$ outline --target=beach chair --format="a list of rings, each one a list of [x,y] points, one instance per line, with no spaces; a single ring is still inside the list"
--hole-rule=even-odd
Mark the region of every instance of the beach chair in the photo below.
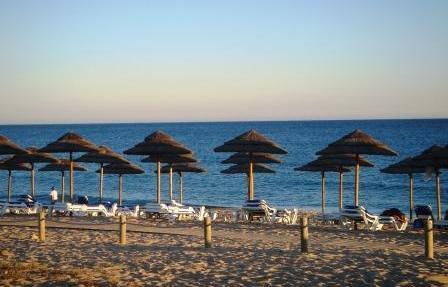
[[[246,220],[250,221],[251,222],[256,220],[269,222],[272,223],[275,219],[275,215],[277,211],[276,209],[269,206],[265,200],[260,200],[257,199],[253,200],[247,200],[243,206],[242,209],[245,214]]]
[[[140,209],[139,205],[137,205],[132,208],[128,207],[117,207],[115,215],[116,214],[117,216],[124,215],[131,217],[139,217],[140,215]]]
[[[353,223],[361,223],[365,224],[366,228],[371,231],[376,231],[382,229],[382,224],[379,223],[379,216],[373,215],[367,212],[365,208],[361,206],[344,206],[340,211],[340,223],[342,227],[350,228]]]
[[[394,227],[395,230],[400,231],[404,231],[407,227],[408,223],[408,219],[405,216],[399,209],[395,208],[391,208],[384,211],[379,217],[379,224],[383,227],[388,225]]]
[[[102,215],[108,217],[115,216],[115,212],[112,212],[107,209],[103,204],[100,204],[96,206],[92,206],[86,205],[86,213],[91,216],[95,216]]]

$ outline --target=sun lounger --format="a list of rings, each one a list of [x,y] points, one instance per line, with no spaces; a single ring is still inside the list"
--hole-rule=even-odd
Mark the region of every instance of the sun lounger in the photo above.
[[[252,221],[257,220],[262,221],[273,222],[274,219],[275,221],[275,215],[277,211],[276,209],[269,206],[265,200],[247,200],[243,206],[242,209],[244,213],[245,211],[245,216],[248,221]]]
[[[379,216],[379,227],[381,230],[383,226],[386,225],[390,225],[394,227],[394,229],[398,231],[402,231],[406,230],[408,224],[408,220],[406,218],[404,221],[400,221],[396,218],[392,216]]]
[[[383,227],[379,222],[379,216],[373,215],[367,212],[365,208],[361,206],[344,206],[340,211],[340,222],[341,226],[350,228],[353,223],[364,223],[368,230],[375,231],[379,230]]]
[[[35,203],[13,202],[3,202],[1,203],[0,204],[0,215],[9,213],[12,214],[24,214],[26,215],[35,214],[40,211],[41,206],[39,203]]]
[[[140,215],[140,209],[139,205],[137,205],[132,208],[123,206],[124,207],[117,207],[116,212],[115,214],[119,216],[122,215],[124,215],[132,217],[139,217]]]

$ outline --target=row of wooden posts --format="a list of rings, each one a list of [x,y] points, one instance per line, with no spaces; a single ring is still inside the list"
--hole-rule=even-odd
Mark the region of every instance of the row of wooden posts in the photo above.
[[[434,259],[433,244],[433,223],[431,219],[428,219],[425,223],[424,233],[425,239],[425,257],[429,259]],[[301,253],[309,253],[308,218],[305,216],[300,218],[300,231]],[[204,233],[204,244],[205,248],[212,248],[212,226],[210,217],[205,217],[203,221]],[[126,216],[121,214],[119,224],[119,243],[124,246],[127,242],[126,227]],[[38,227],[39,225],[39,238],[41,241],[45,241],[45,235],[46,231],[45,224],[45,212],[42,210],[39,214]]]

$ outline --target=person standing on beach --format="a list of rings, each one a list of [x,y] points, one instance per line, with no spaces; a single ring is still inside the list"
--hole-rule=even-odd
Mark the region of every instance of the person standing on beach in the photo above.
[[[58,193],[55,187],[53,186],[51,189],[50,196],[51,200],[51,204],[55,204],[57,201],[58,197]]]

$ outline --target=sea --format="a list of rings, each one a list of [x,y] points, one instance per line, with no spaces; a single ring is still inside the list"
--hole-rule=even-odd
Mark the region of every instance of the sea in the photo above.
[[[394,207],[408,213],[409,200],[408,195],[408,175],[382,174],[379,170],[406,157],[417,155],[425,149],[435,144],[448,145],[448,119],[417,119],[415,120],[364,120],[232,122],[152,123],[19,125],[0,125],[0,133],[23,147],[35,146],[40,148],[55,140],[67,132],[76,132],[97,145],[106,145],[120,153],[138,143],[151,133],[158,130],[164,131],[189,148],[193,150],[200,166],[206,169],[205,173],[198,174],[186,173],[183,177],[184,204],[239,207],[246,201],[247,187],[247,180],[244,174],[228,175],[219,172],[229,166],[220,162],[232,154],[213,152],[214,148],[235,137],[249,130],[254,129],[271,139],[287,150],[288,154],[280,156],[282,163],[270,165],[277,172],[273,174],[255,174],[255,197],[266,200],[270,205],[280,208],[289,208],[294,207],[312,210],[321,210],[321,177],[320,173],[294,171],[293,169],[317,158],[315,153],[346,134],[356,129],[361,129],[387,145],[399,153],[397,157],[379,156],[365,156],[376,166],[372,168],[361,168],[359,202],[373,212],[378,212]],[[130,160],[144,169],[146,174],[124,176],[124,186],[123,199],[124,205],[134,205],[156,200],[156,183],[155,164],[141,163],[142,156],[125,156]],[[84,164],[88,172],[75,172],[74,187],[75,195],[87,195],[91,203],[98,200],[99,175],[95,172],[100,167],[96,164]],[[414,191],[414,203],[436,206],[435,178],[433,174],[419,174],[415,176]],[[38,172],[36,174],[36,189],[37,199],[42,202],[49,202],[50,187],[54,186],[60,190],[60,172]],[[326,210],[330,212],[338,209],[338,187],[339,177],[337,173],[326,173]],[[13,172],[12,197],[29,193],[30,189],[30,172]],[[118,199],[118,176],[106,174],[104,189],[105,199],[112,202]],[[345,174],[343,199],[346,204],[353,204],[354,184],[354,172]],[[448,175],[441,173],[441,189],[442,209],[444,213],[448,206]],[[7,171],[0,171],[0,199],[5,199],[7,194]],[[162,200],[168,200],[168,175],[162,175]],[[178,197],[178,176],[174,175],[174,196]],[[61,158],[68,158],[68,154],[55,154]],[[38,169],[46,164],[37,164]]]

